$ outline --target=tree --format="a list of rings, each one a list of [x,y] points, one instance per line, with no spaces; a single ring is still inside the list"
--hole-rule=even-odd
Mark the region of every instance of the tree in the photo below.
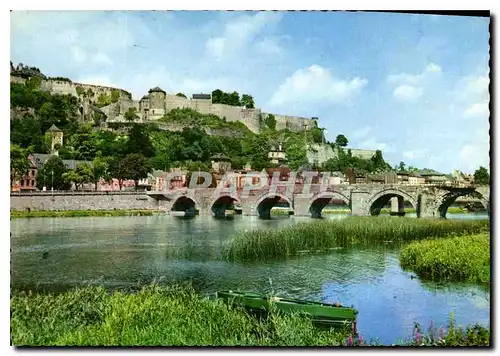
[[[212,91],[212,103],[222,103],[223,97],[224,92],[219,89],[215,89],[217,90]]]
[[[476,170],[474,174],[474,180],[477,185],[489,185],[490,183],[490,176],[487,169],[485,167],[481,166]]]
[[[99,151],[96,157],[92,162],[92,175],[93,181],[95,185],[95,191],[97,191],[97,186],[100,179],[103,178],[108,181],[109,179],[110,181],[109,172],[109,163],[107,158],[102,157],[102,153]]]
[[[119,100],[120,96],[120,91],[116,89],[113,89],[111,92],[110,99],[111,103],[115,103]]]
[[[148,160],[143,155],[134,153],[126,156],[120,161],[118,169],[121,177],[125,179],[130,179],[134,180],[135,184],[135,189],[138,190],[138,181],[141,179],[146,178],[148,174],[152,169]]]
[[[187,98],[185,94],[179,92],[179,93],[176,94],[176,96],[180,97]]]
[[[70,144],[75,151],[75,155],[76,159],[83,160],[92,160],[95,156],[97,151],[96,148],[96,142],[95,137],[93,134],[91,125],[87,124],[88,125],[81,125],[78,129],[75,134],[71,135]]]
[[[155,151],[149,136],[148,128],[143,125],[137,124],[133,124],[133,125],[128,134],[128,140],[126,144],[126,153],[131,154],[135,153],[150,157],[154,156]]]
[[[391,168],[389,164],[385,162],[385,161],[380,150],[376,150],[375,155],[370,158],[371,163],[373,164],[373,169],[376,171],[383,171],[390,170]]]
[[[87,163],[82,163],[77,166],[75,170],[70,170],[62,174],[62,179],[68,183],[71,184],[72,181],[75,185],[76,190],[83,184],[91,182],[93,179],[93,171],[91,166]]]
[[[52,187],[56,190],[66,190],[70,188],[70,184],[68,184],[68,181],[63,178],[63,174],[67,172],[67,168],[62,161],[58,156],[51,156],[45,163],[42,169],[38,172],[37,177],[37,186],[40,190],[45,186]]]
[[[32,147],[27,148],[29,149],[24,149],[17,145],[11,143],[10,148],[10,185],[12,190],[13,185],[15,181],[23,179],[28,172],[31,167],[31,163],[28,157],[32,152]]]
[[[405,163],[402,161],[401,160],[398,166],[396,166],[396,170],[401,171],[405,171]]]
[[[338,134],[336,138],[335,143],[337,147],[346,147],[348,144],[348,139],[342,134]]]
[[[276,126],[276,120],[274,115],[272,114],[268,114],[264,121],[267,127],[272,130],[275,130]]]
[[[246,108],[251,109],[255,108],[255,105],[254,100],[252,96],[247,94],[243,94],[241,100],[241,106],[245,106]]]
[[[124,117],[127,121],[132,122],[139,118],[139,117],[137,114],[137,109],[134,107],[130,107],[124,115]]]
[[[234,91],[232,93],[228,94],[228,100],[227,104],[229,105],[236,106],[240,106],[240,97],[238,92]]]

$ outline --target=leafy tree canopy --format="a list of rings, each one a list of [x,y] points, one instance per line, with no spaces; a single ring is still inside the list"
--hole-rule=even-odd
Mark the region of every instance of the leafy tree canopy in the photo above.
[[[490,176],[487,169],[485,167],[481,166],[475,171],[474,176],[474,180],[477,185],[489,185],[490,183]]]

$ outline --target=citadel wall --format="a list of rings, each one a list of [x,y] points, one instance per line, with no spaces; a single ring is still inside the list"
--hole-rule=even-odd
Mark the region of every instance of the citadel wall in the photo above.
[[[54,94],[69,94],[82,99],[83,116],[88,118],[91,113],[90,104],[96,104],[101,94],[109,95],[115,90],[119,90],[120,94],[119,102],[100,108],[107,115],[110,122],[117,121],[125,121],[124,114],[132,107],[136,108],[141,119],[138,121],[158,120],[174,108],[188,108],[204,114],[211,114],[224,118],[228,121],[241,121],[253,132],[258,134],[261,130],[261,116],[269,115],[258,109],[250,109],[222,104],[213,104],[210,99],[189,99],[173,95],[156,92],[150,93],[150,100],[133,100],[131,94],[123,89],[57,80],[41,80],[41,89]],[[295,116],[275,115],[276,121],[276,129],[280,130],[287,128],[293,131],[304,131],[304,123],[307,128],[315,127],[314,120]],[[23,78],[11,75],[11,82],[21,84],[25,82]],[[77,94],[81,87],[85,92],[85,96]],[[147,117],[144,108],[149,109]],[[92,96],[88,96],[90,88]]]

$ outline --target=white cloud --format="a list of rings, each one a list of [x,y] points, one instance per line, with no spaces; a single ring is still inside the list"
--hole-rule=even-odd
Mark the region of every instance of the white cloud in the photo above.
[[[85,62],[86,58],[87,58],[86,53],[81,47],[77,46],[71,46],[70,49],[71,54],[73,59],[77,62]]]
[[[415,101],[420,98],[423,94],[425,90],[421,87],[417,87],[405,84],[398,86],[393,92],[393,96],[398,99],[405,101]]]
[[[268,105],[272,107],[279,107],[320,103],[324,104],[339,103],[346,103],[359,94],[368,83],[367,79],[357,77],[353,79],[338,79],[333,76],[330,70],[319,65],[313,65],[307,68],[298,70],[285,80],[271,98]]]
[[[424,157],[425,155],[429,150],[427,149],[416,149],[414,150],[410,150],[403,152],[403,157],[406,159],[410,159],[410,160]]]
[[[489,139],[489,135],[487,131],[483,130],[476,132],[476,134],[467,144],[463,146],[459,153],[458,168],[459,169],[465,172],[473,173],[479,166],[483,166],[489,168],[489,152],[490,148]]]
[[[278,12],[261,11],[253,15],[240,15],[234,18],[225,24],[222,36],[212,37],[207,40],[205,45],[208,55],[218,60],[234,54],[251,46],[256,37],[262,33],[268,25],[272,25],[277,23],[281,20],[282,14]],[[267,50],[272,49],[272,52],[281,52],[279,45],[276,41],[264,39],[257,43],[257,48]]]
[[[105,77],[85,77],[74,81],[74,82],[85,84],[95,85],[106,86],[110,87],[121,88],[123,89],[123,87],[117,84],[112,82],[109,78]]]
[[[93,55],[91,59],[92,62],[98,64],[111,65],[112,63],[112,61],[107,54],[103,53],[97,53]]]
[[[471,97],[474,99],[483,100],[489,101],[489,77],[486,75],[469,75],[459,80],[454,90],[454,94],[457,96],[458,100],[465,100]]]
[[[389,145],[386,143],[378,141],[376,138],[372,137],[370,138],[365,140],[359,143],[359,148],[364,149],[370,149],[379,150],[385,153],[389,152],[393,152],[393,148]]]
[[[489,103],[487,102],[479,102],[481,103],[476,103],[471,106],[464,111],[464,116],[469,117],[480,117],[484,118],[489,116]]]
[[[371,131],[371,127],[370,126],[366,126],[364,127],[353,132],[354,133],[350,136],[354,139],[359,139],[364,137]]]
[[[439,74],[443,71],[440,66],[434,63],[429,63],[426,67],[421,73],[417,74],[412,74],[402,73],[388,76],[387,80],[389,83],[400,84],[408,84],[413,85],[420,84],[431,77],[433,75]]]

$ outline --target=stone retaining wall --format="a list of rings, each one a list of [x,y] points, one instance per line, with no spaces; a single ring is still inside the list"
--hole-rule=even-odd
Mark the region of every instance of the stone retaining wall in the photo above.
[[[86,195],[32,195],[11,195],[10,200],[11,210],[19,210],[21,211],[29,209],[34,210],[112,210],[151,209],[158,210],[158,202],[153,198],[145,194],[135,194],[129,195],[115,194],[95,195],[90,194]]]

